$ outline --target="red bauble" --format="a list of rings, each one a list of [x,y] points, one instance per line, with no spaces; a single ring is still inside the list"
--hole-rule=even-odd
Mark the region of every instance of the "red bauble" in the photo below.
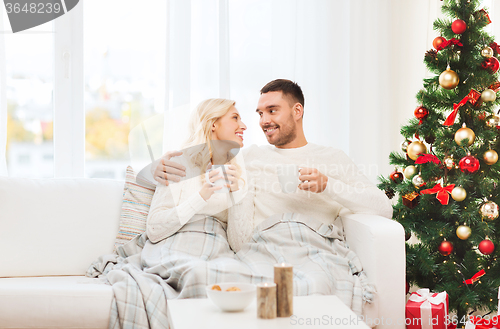
[[[428,115],[428,110],[425,108],[421,106],[415,109],[414,114],[417,119],[421,120],[425,119]]]
[[[395,171],[390,174],[390,176],[391,180],[396,183],[398,184],[402,182],[404,178],[403,174],[401,172]]]
[[[440,36],[438,37],[436,37],[433,41],[433,47],[437,50],[439,50],[442,49],[438,47],[442,44],[442,43],[446,41],[446,39]]]
[[[444,256],[449,256],[453,251],[453,245],[451,242],[447,241],[443,241],[440,245],[438,249],[440,253]]]
[[[467,27],[466,22],[460,19],[458,19],[454,21],[451,26],[452,30],[455,34],[460,34],[464,33]]]
[[[481,253],[485,255],[489,255],[492,253],[493,253],[495,247],[492,241],[490,240],[484,239],[486,240],[481,241],[479,245],[479,249]]]
[[[472,156],[468,155],[460,160],[459,163],[460,170],[465,173],[474,173],[479,170],[480,166],[479,160],[476,158]]]
[[[487,58],[482,62],[481,67],[488,70],[492,73],[494,74],[495,73],[499,70],[500,66],[500,63],[497,58],[493,56],[494,57]]]

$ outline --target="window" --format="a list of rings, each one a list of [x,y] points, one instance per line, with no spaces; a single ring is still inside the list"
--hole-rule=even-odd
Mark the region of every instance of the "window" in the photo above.
[[[7,147],[6,154],[7,166],[10,176],[34,177],[38,178],[47,177],[53,177],[54,166],[53,157],[53,124],[54,120],[53,111],[54,69],[53,63],[54,53],[54,42],[53,23],[49,22],[24,32],[14,34],[10,33],[4,33],[6,64],[7,132]],[[49,156],[42,167],[34,155],[39,153],[43,149]],[[11,31],[7,16],[4,10],[1,31]]]

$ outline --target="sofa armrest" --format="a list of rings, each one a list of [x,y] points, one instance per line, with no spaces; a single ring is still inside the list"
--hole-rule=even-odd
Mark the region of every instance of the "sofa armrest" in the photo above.
[[[375,285],[377,293],[374,304],[365,304],[365,321],[370,327],[385,328],[404,328],[405,310],[405,267],[406,263],[404,229],[398,222],[376,215],[346,213],[342,215],[342,220],[346,242],[351,250],[357,254],[362,264],[369,281]]]

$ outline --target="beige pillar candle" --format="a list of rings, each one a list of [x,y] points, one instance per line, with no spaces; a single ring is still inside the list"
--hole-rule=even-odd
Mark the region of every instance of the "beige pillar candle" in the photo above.
[[[257,317],[264,319],[272,319],[276,318],[277,314],[276,305],[276,283],[267,282],[265,283],[261,283],[257,284]]]
[[[277,317],[290,317],[293,313],[293,267],[291,264],[281,263],[274,265],[274,281],[277,286],[276,290],[277,294]]]

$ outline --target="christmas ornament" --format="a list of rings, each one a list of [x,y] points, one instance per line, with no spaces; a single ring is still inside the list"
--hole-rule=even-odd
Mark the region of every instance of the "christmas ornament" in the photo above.
[[[440,36],[438,37],[436,37],[433,41],[433,46],[436,50],[440,50],[443,48],[439,47],[445,42],[446,42],[446,39]]]
[[[432,194],[436,193],[436,197],[440,202],[443,205],[447,205],[449,201],[449,195],[455,186],[454,184],[447,185],[446,187],[442,187],[441,184],[437,183],[433,188],[424,190],[419,193],[422,194]]]
[[[425,183],[425,182],[421,176],[419,175],[415,175],[412,179],[412,184],[413,182],[414,186],[418,188],[424,185]]]
[[[462,187],[460,186],[454,187],[451,193],[452,198],[456,201],[459,202],[463,201],[467,196],[466,190]]]
[[[388,198],[391,199],[395,196],[395,193],[393,189],[389,188],[385,190],[385,193]]]
[[[498,81],[494,83],[487,88],[490,89],[494,91],[495,93],[500,91],[500,81],[499,83]]]
[[[498,153],[494,150],[487,150],[483,155],[483,159],[487,165],[491,165],[495,164],[498,160]]]
[[[445,157],[443,161],[445,166],[446,166],[447,169],[452,169],[455,165],[453,158],[448,156],[449,157]]]
[[[472,278],[464,281],[463,282],[468,285],[471,284],[475,283],[475,282],[479,281],[480,278],[485,275],[485,272],[483,268],[482,270],[481,270],[475,274],[474,274]],[[492,326],[493,328],[493,325]]]
[[[499,54],[500,52],[500,46],[495,42],[493,42],[488,45],[493,49],[495,56]]]
[[[459,109],[468,102],[472,104],[473,105],[475,105],[480,98],[481,94],[472,88],[468,95],[463,98],[458,104],[453,104],[453,110],[451,114],[448,117],[442,125],[449,126],[453,125],[457,114]]]
[[[465,173],[474,173],[479,170],[480,166],[479,160],[476,158],[472,156],[468,155],[460,160],[459,163],[460,170]]]
[[[440,245],[438,249],[440,253],[444,256],[449,256],[453,251],[453,245],[451,242],[444,240]]]
[[[411,165],[404,169],[404,176],[408,179],[410,179],[418,173],[418,169],[415,166]]]
[[[407,152],[408,145],[412,142],[411,141],[407,139],[401,143],[401,148],[403,152]]]
[[[490,58],[490,57],[494,56],[494,52],[492,48],[487,46],[483,50],[482,48],[481,55],[486,58]]]
[[[468,146],[472,145],[475,139],[475,133],[469,128],[467,128],[465,122],[462,127],[463,128],[458,129],[456,133],[455,134],[455,142],[460,146],[464,146],[462,143],[463,140],[466,139],[468,140],[467,145]]]
[[[418,158],[419,154],[423,154],[427,153],[427,149],[425,145],[420,141],[414,141],[408,146],[407,151],[408,156],[413,160],[415,160]]]
[[[465,225],[461,225],[457,228],[456,232],[457,236],[462,240],[465,240],[469,238],[471,234],[471,228]]]
[[[491,116],[486,117],[486,125],[491,128],[498,128],[498,127],[500,124],[500,117],[494,114],[490,115]]]
[[[402,197],[403,204],[410,209],[412,209],[416,206],[418,205],[419,199],[419,193],[418,193],[414,191],[403,196]]]
[[[482,62],[481,66],[482,68],[487,70],[494,74],[495,73],[497,72],[500,67],[500,63],[496,57],[489,57],[491,58],[487,58]]]
[[[480,10],[475,12],[473,15],[477,22],[482,22],[486,25],[490,24],[492,22],[487,12],[483,9]]]
[[[408,241],[411,237],[411,231],[408,230],[407,232],[405,229],[405,241]]]
[[[438,60],[437,55],[437,51],[432,49],[430,50],[425,53],[425,57],[431,60],[436,60],[436,61]]]
[[[402,182],[404,178],[402,173],[395,170],[395,171],[390,174],[390,176],[391,180],[397,184],[401,183]]]
[[[455,34],[460,34],[464,33],[467,27],[466,22],[460,19],[458,19],[454,21],[451,26],[452,30]]]
[[[485,89],[482,93],[481,96],[481,100],[485,102],[492,102],[496,100],[496,94],[493,90],[489,89]]]
[[[439,79],[439,83],[442,88],[449,90],[454,89],[459,83],[459,77],[457,73],[450,69],[449,65],[446,70],[440,74]]]
[[[428,110],[425,108],[421,106],[419,107],[417,107],[414,112],[415,117],[420,120],[419,124],[421,124],[423,121],[428,115]]]
[[[421,154],[417,159],[415,162],[417,164],[422,164],[430,162],[432,162],[439,165],[440,164],[441,164],[440,160],[435,155],[431,154]]]
[[[431,136],[427,136],[425,139],[425,142],[429,144],[433,144],[435,142],[436,138],[435,136],[429,135]]]
[[[488,239],[484,239],[486,240],[481,241],[478,248],[482,254],[486,255],[490,255],[494,251],[495,247],[492,241]]]
[[[483,220],[493,220],[499,217],[499,208],[497,204],[495,202],[491,201],[487,201],[481,205],[479,212]]]

